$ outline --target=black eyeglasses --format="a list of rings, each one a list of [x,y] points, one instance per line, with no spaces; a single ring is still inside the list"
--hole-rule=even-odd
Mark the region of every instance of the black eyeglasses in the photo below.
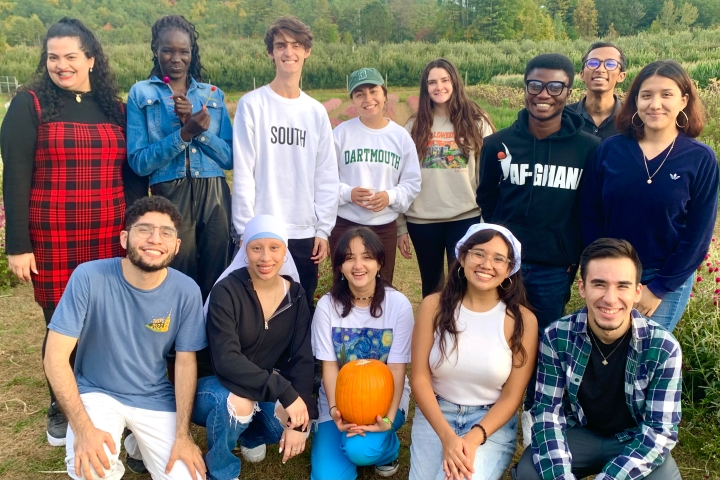
[[[569,87],[566,83],[558,81],[553,81],[545,83],[538,80],[528,80],[525,82],[527,93],[534,95],[539,95],[545,88],[550,96],[558,96],[562,93],[564,89]]]
[[[600,67],[601,64],[604,64],[606,70],[611,71],[616,69],[621,65],[618,61],[614,59],[600,60],[596,58],[590,58],[585,62],[585,66],[589,68],[594,70]]]
[[[161,239],[165,241],[172,241],[176,239],[178,232],[173,228],[165,226],[157,226],[150,224],[137,224],[130,227],[134,228],[137,236],[142,239],[146,239],[150,238],[153,234],[155,228],[159,229]]]

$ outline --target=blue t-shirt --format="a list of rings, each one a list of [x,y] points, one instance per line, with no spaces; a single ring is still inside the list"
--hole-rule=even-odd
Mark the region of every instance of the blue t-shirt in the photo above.
[[[126,281],[122,272],[120,257],[83,263],[73,273],[48,328],[60,334],[79,339],[74,371],[80,393],[101,392],[109,395],[125,405],[155,411],[176,411],[174,389],[166,376],[166,356],[174,342],[176,351],[183,352],[199,351],[207,346],[207,342],[200,290],[193,280],[170,267],[165,280],[156,288],[149,290],[136,289]]]

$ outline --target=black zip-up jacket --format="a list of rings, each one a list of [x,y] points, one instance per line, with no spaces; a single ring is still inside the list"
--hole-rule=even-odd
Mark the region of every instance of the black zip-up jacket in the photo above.
[[[585,166],[592,157],[600,142],[599,138],[582,131],[583,119],[575,112],[565,109],[562,114],[561,130],[543,139],[537,139],[529,130],[527,109],[519,111],[517,120],[510,127],[490,135],[484,140],[481,157],[481,177],[477,193],[477,201],[485,221],[506,226],[522,244],[522,262],[551,266],[568,267],[578,262],[582,247],[579,213],[580,186]]]
[[[291,284],[286,295],[271,318],[265,323],[261,305],[246,267],[233,272],[214,286],[210,294],[206,324],[209,347],[198,354],[198,376],[202,377],[215,374],[222,385],[237,396],[260,402],[274,402],[278,400],[284,407],[288,407],[300,396],[306,404],[310,418],[314,419],[318,417],[317,401],[312,395],[314,372],[314,362],[311,345],[311,316],[302,286],[285,277]]]

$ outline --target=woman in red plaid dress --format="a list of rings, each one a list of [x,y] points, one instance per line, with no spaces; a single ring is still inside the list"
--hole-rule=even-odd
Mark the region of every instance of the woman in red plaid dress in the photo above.
[[[116,84],[100,45],[93,34],[78,20],[64,18],[50,28],[45,39],[40,61],[34,77],[13,99],[0,131],[0,142],[4,164],[3,193],[7,216],[6,247],[10,268],[22,281],[33,281],[35,296],[48,323],[74,269],[82,262],[123,255],[118,237],[123,226],[126,199],[147,194],[147,185],[127,167],[125,140],[125,115]],[[51,406],[48,412],[48,440],[53,445],[64,445],[67,422],[58,409],[51,391]]]

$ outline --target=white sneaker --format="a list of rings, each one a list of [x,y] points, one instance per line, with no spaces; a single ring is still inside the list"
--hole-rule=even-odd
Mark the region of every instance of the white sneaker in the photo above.
[[[241,446],[240,451],[242,458],[246,461],[252,463],[257,463],[261,462],[265,459],[266,455],[266,446],[267,445],[263,444],[253,448],[248,448]]]
[[[533,423],[532,418],[530,411],[523,411],[521,416],[522,434],[523,439],[522,442],[524,448],[526,448],[530,445],[531,441],[532,431],[532,427]]]

